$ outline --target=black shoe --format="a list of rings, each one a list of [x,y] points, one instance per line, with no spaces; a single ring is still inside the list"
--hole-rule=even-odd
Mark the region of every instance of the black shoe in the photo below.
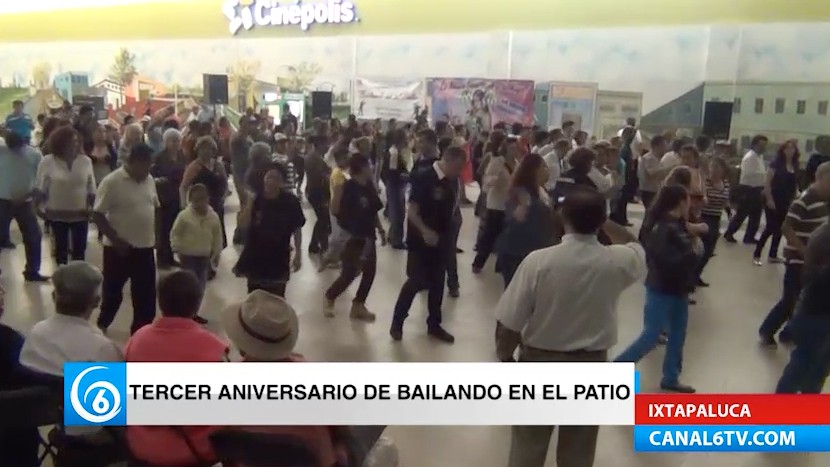
[[[193,317],[193,321],[197,323],[197,324],[204,325],[208,324],[208,320],[198,315],[197,315]]]
[[[309,247],[308,252],[309,255],[317,255],[321,253],[321,249],[319,248],[313,248]]]
[[[734,237],[734,236],[726,234],[723,238],[727,243],[731,243],[733,244],[737,243],[737,241]]]
[[[392,249],[399,250],[406,250],[406,246],[402,243],[392,243],[394,244],[390,244],[390,246]]]
[[[711,285],[702,280],[702,278],[698,278],[696,284],[697,287],[708,287]]]
[[[464,252],[464,250],[460,248],[456,248],[456,254],[463,254]]]
[[[771,348],[777,347],[777,343],[774,337],[765,335],[760,335],[759,338],[759,342],[761,346],[766,347],[773,347]]]
[[[452,298],[457,298],[461,295],[460,294],[459,288],[455,287],[456,288],[449,288],[448,295]]]
[[[437,327],[433,328],[428,331],[428,335],[432,337],[445,343],[452,344],[455,342],[454,336],[438,325]]]
[[[393,323],[390,329],[389,333],[393,340],[397,341],[401,341],[402,339],[402,324],[398,325],[398,324]]]
[[[0,249],[15,249],[16,247],[17,246],[13,243],[9,242],[1,245],[0,244]]]
[[[691,305],[696,305],[697,303],[696,299],[688,298],[688,304]]]
[[[691,394],[696,393],[696,389],[690,386],[678,383],[669,385],[663,384],[660,385],[661,389],[665,391],[686,394]]]
[[[211,269],[208,272],[207,277],[209,281],[215,279],[217,273],[215,270]]]
[[[47,282],[51,279],[49,276],[45,276],[39,273],[24,273],[24,278],[26,282],[30,282],[43,283]]]

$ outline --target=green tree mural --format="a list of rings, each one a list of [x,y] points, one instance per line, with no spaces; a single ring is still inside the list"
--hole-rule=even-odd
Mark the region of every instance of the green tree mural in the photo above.
[[[277,83],[282,90],[288,92],[303,92],[309,90],[313,82],[322,71],[322,66],[316,63],[304,61],[295,66],[284,66],[285,71],[282,76],[278,76]]]
[[[109,78],[125,87],[131,84],[138,73],[135,64],[136,56],[130,52],[127,48],[121,48],[114,57],[114,60],[110,68]],[[122,99],[124,93],[122,89]]]
[[[261,65],[260,61],[243,59],[238,61],[232,66],[227,69],[229,80],[235,87],[240,109],[241,111],[247,104],[248,95],[251,91],[257,75],[260,71]]]

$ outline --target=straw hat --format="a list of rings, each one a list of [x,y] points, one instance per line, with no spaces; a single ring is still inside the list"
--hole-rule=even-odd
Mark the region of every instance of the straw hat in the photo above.
[[[289,356],[293,351],[297,341],[299,328],[298,318],[293,308],[282,298],[261,290],[255,290],[248,295],[243,302],[230,305],[223,314],[222,323],[228,336],[240,352],[255,359],[263,361],[271,361],[283,359]]]

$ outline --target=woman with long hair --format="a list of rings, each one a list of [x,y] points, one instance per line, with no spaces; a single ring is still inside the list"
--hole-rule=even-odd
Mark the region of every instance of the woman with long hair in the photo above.
[[[706,201],[701,210],[701,221],[708,227],[708,232],[701,237],[703,244],[703,253],[698,268],[696,286],[705,287],[710,286],[702,278],[703,270],[713,255],[720,235],[720,227],[722,215],[729,203],[730,195],[729,170],[725,160],[719,157],[710,157],[709,168],[705,183],[705,189]]]
[[[118,156],[114,146],[109,143],[105,129],[101,124],[92,131],[92,144],[88,155],[92,161],[94,175],[97,184],[100,184],[101,180],[115,169],[117,162]]]
[[[666,330],[669,336],[663,366],[663,376],[660,386],[663,390],[685,393],[695,393],[694,388],[680,383],[679,378],[681,370],[688,317],[688,295],[698,264],[698,257],[693,248],[691,235],[687,229],[686,224],[690,204],[688,192],[682,185],[665,185],[657,195],[644,224],[644,245],[647,255],[646,297],[644,311],[644,328],[639,337],[614,360],[620,362],[637,362],[654,349],[659,341],[661,331]]]
[[[234,270],[237,275],[246,278],[248,291],[263,290],[278,296],[284,297],[288,279],[292,271],[296,272],[300,268],[302,251],[301,228],[306,222],[299,199],[286,185],[287,169],[279,163],[272,163],[264,170],[263,181],[259,186],[252,186],[256,191],[240,217],[240,223],[246,231],[246,242]],[[295,259],[291,262],[291,243],[293,237]]]
[[[694,222],[699,222],[701,211],[705,203],[705,178],[700,163],[701,156],[697,149],[694,145],[684,145],[681,149],[679,154],[681,162],[689,171],[690,178],[689,183],[686,187],[689,193],[690,201],[690,213],[689,218]]]
[[[472,265],[473,273],[480,273],[494,249],[495,243],[502,231],[505,217],[505,209],[510,187],[510,180],[516,167],[520,151],[517,137],[508,137],[502,144],[496,157],[491,158],[485,171],[484,184],[486,195],[486,216],[480,221],[484,224],[482,234],[479,241],[475,259]],[[495,268],[499,269],[498,263]]]
[[[540,155],[531,153],[522,160],[512,178],[509,196],[506,207],[505,227],[497,242],[496,247],[502,276],[507,287],[521,262],[531,252],[553,245],[556,241],[554,228],[552,202],[545,189],[549,174],[548,166]]]
[[[85,260],[90,214],[96,191],[96,184],[91,160],[81,153],[80,136],[71,126],[67,125],[58,128],[50,134],[48,144],[51,154],[45,156],[38,167],[37,186],[40,197],[44,204],[45,219],[51,224],[54,241],[56,262],[60,265],[68,262],[71,254],[71,260]]]
[[[780,263],[784,261],[778,257],[778,250],[782,235],[782,226],[790,206],[798,191],[797,175],[799,170],[799,159],[800,155],[796,140],[789,140],[780,146],[774,159],[770,164],[767,174],[764,191],[766,224],[764,230],[755,246],[753,257],[753,263],[757,266],[762,266],[761,255],[767,242],[771,237],[771,242],[768,254],[768,262],[773,263]]]

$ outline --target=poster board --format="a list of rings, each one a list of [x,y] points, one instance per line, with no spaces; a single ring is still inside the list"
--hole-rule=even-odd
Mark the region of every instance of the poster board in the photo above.
[[[548,126],[560,128],[565,121],[574,121],[576,129],[585,131],[591,135],[596,134],[595,121],[598,85],[594,83],[551,82],[549,86],[548,113]]]
[[[427,78],[427,102],[429,106],[429,114],[432,121],[447,121],[453,124],[464,124],[470,132],[475,133],[492,129],[493,125],[499,122],[504,122],[508,124],[519,123],[531,127],[534,123],[534,82],[527,80],[506,80],[471,78]]]
[[[376,119],[389,120],[394,118],[399,121],[414,121],[416,107],[423,101],[424,91],[424,84],[422,79],[379,79],[355,78],[353,85],[352,113],[359,119],[371,120]]]

